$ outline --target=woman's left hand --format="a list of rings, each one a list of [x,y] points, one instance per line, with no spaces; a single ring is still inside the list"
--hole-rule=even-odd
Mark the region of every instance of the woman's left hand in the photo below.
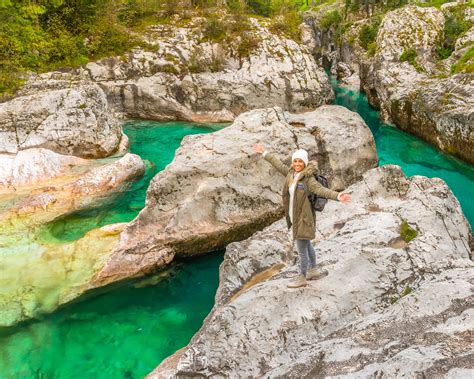
[[[351,200],[351,196],[349,194],[343,193],[339,193],[338,198],[339,201],[343,203],[349,203]]]

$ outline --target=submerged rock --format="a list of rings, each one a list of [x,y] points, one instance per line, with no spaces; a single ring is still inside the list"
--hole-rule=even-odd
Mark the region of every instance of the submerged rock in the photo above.
[[[292,152],[298,148],[308,149],[311,158],[318,161],[320,172],[329,177],[331,188],[340,190],[359,179],[365,171],[377,165],[377,158],[373,136],[359,115],[339,106],[323,106],[312,112],[297,114],[286,113],[279,107],[251,111],[238,117],[231,126],[211,134],[189,136],[185,137],[172,162],[151,181],[147,194],[146,205],[134,221],[129,224],[121,235],[120,245],[103,270],[97,275],[95,285],[101,285],[124,278],[143,274],[156,269],[165,261],[169,261],[175,255],[199,254],[221,248],[233,241],[244,239],[282,216],[283,212],[280,195],[282,178],[267,162],[253,152],[252,145],[258,142],[265,144],[288,162]]]
[[[140,157],[134,154],[127,154],[123,157],[106,165],[96,166],[89,166],[88,170],[74,177],[69,173],[62,178],[57,178],[56,182],[46,186],[38,187],[33,190],[27,189],[20,191],[16,194],[15,204],[7,209],[2,215],[11,222],[16,218],[22,219],[22,223],[26,225],[38,225],[53,220],[59,216],[94,207],[110,199],[112,195],[122,192],[132,181],[143,175],[145,168],[144,164]],[[6,197],[12,196],[7,193]]]
[[[15,98],[0,104],[0,153],[13,153],[30,148],[45,148],[61,154],[70,155],[86,158],[99,158],[109,156],[118,150],[122,137],[121,127],[117,120],[109,110],[105,94],[98,85],[78,76],[70,74],[49,73],[30,78],[29,82],[19,92]]]
[[[144,171],[144,163],[136,154],[127,155],[108,164],[99,166],[94,162],[82,167],[82,171],[74,173],[70,171],[57,176],[46,184],[17,188],[15,192],[6,192],[0,195],[0,266],[2,270],[0,277],[0,326],[9,326],[23,320],[53,311],[61,305],[76,298],[91,288],[90,283],[91,279],[103,266],[119,241],[119,235],[125,224],[110,225],[90,231],[84,237],[72,242],[67,242],[56,239],[48,233],[47,223],[74,212],[99,206],[127,188],[131,181],[142,175]]]
[[[329,275],[316,281],[310,281],[306,288],[292,289],[285,287],[297,269],[286,252],[293,251],[284,223],[279,221],[245,241],[234,243],[229,246],[220,269],[220,282],[215,306],[189,344],[164,361],[148,378],[159,378],[196,376],[243,377],[358,377],[414,375],[455,377],[459,374],[470,376],[474,374],[472,362],[473,288],[472,278],[474,270],[469,244],[472,237],[469,225],[462,213],[459,203],[442,179],[417,176],[407,178],[398,166],[387,165],[366,172],[362,180],[347,188],[353,199],[348,205],[330,201],[319,217],[316,247],[317,263],[329,271]],[[416,237],[408,243],[400,237],[400,226],[404,220],[416,231]]]
[[[251,109],[275,106],[291,111],[310,110],[333,100],[334,96],[325,72],[316,63],[306,47],[272,33],[256,20],[252,20],[245,35],[248,40],[237,39],[231,43],[207,41],[203,37],[203,26],[195,19],[186,27],[168,26],[162,25],[151,28],[145,37],[148,44],[153,45],[152,51],[137,49],[124,57],[109,58],[88,64],[86,68],[92,79],[104,89],[113,108],[127,117],[162,120],[182,120],[202,122],[214,122],[231,121],[238,115]],[[242,53],[243,45],[247,51]]]

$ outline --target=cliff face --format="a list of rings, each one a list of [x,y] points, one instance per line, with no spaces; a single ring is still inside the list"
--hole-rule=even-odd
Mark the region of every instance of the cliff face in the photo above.
[[[384,120],[393,122],[400,128],[423,139],[444,151],[457,156],[470,163],[474,163],[474,85],[472,73],[450,74],[450,67],[461,59],[474,45],[473,28],[458,37],[453,52],[448,59],[441,60],[437,54],[441,41],[445,38],[444,31],[445,20],[458,6],[451,7],[441,11],[434,8],[422,8],[414,6],[408,6],[387,13],[381,21],[371,55],[359,45],[359,35],[361,28],[370,23],[367,19],[355,22],[340,38],[337,44],[331,37],[334,33],[322,30],[317,25],[317,18],[308,15],[306,19],[307,24],[315,26],[313,32],[313,52],[318,52],[342,82],[365,92],[371,105],[379,109]],[[467,7],[463,14],[466,23],[472,23],[472,13]]]
[[[306,288],[292,289],[285,287],[298,270],[293,261],[295,255],[282,219],[247,240],[229,245],[220,269],[220,282],[215,306],[189,344],[164,361],[149,377],[156,378],[195,376],[242,377],[352,377],[435,376],[452,377],[473,375],[471,331],[473,325],[472,298],[474,268],[469,245],[472,235],[457,200],[443,181],[419,176],[407,178],[398,166],[389,165],[367,171],[362,180],[347,188],[353,199],[349,205],[330,201],[319,217],[316,251],[318,264],[329,271],[329,276],[310,282]],[[413,229],[411,239],[407,238],[407,225]]]
[[[193,19],[186,27],[160,26],[150,29],[144,38],[150,46],[148,50],[138,49],[123,57],[112,58],[89,64],[85,67],[93,80],[101,85],[114,109],[126,117],[162,120],[183,120],[203,122],[231,121],[239,114],[252,109],[276,106],[293,112],[309,110],[333,100],[334,96],[325,73],[315,62],[307,48],[293,41],[279,37],[255,19],[250,19],[249,29],[244,36],[230,43],[206,40],[203,35],[204,29],[201,19]],[[247,50],[242,52],[244,42]]]

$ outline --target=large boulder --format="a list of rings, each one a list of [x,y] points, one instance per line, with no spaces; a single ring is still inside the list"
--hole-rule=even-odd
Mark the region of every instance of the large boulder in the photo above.
[[[189,344],[164,361],[148,378],[157,378],[201,376],[210,377],[369,377],[418,376],[469,377],[474,374],[472,361],[473,283],[474,266],[469,245],[472,238],[471,231],[458,202],[443,180],[418,176],[407,178],[398,166],[388,165],[365,172],[362,180],[347,188],[353,199],[349,205],[330,201],[319,217],[316,240],[317,262],[329,271],[329,276],[310,283],[306,288],[292,289],[285,287],[297,269],[286,252],[293,250],[283,221],[279,221],[247,240],[230,245],[220,269],[220,282],[215,306]],[[412,228],[410,241],[407,227]]]
[[[373,136],[359,115],[339,106],[323,106],[314,111],[301,114],[286,113],[279,107],[251,111],[238,117],[231,126],[211,134],[189,136],[185,137],[172,162],[151,181],[147,194],[146,205],[134,221],[129,224],[121,235],[120,245],[105,267],[97,276],[97,286],[124,278],[139,275],[158,268],[157,262],[163,262],[163,256],[170,260],[175,255],[188,255],[208,252],[225,246],[232,241],[244,239],[282,216],[281,193],[282,177],[265,161],[253,152],[252,145],[257,142],[264,143],[288,163],[292,152],[298,148],[306,148],[312,158],[318,161],[320,171],[330,179],[332,189],[341,190],[359,179],[365,171],[377,165],[377,158]]]
[[[115,117],[110,113],[105,93],[98,85],[83,78],[72,74],[50,73],[31,77],[29,81],[13,99],[0,104],[0,153],[13,153],[30,148],[46,148],[60,154],[72,155],[84,158],[101,158],[111,155],[119,148],[122,137],[121,126]]]
[[[146,50],[137,49],[123,57],[111,58],[87,64],[86,68],[92,79],[104,89],[113,108],[127,117],[162,120],[182,120],[204,122],[232,121],[239,114],[252,109],[275,106],[291,111],[310,110],[335,99],[325,71],[316,64],[308,49],[292,40],[281,38],[252,18],[245,34],[230,43],[208,41],[203,36],[203,19],[194,19],[185,27],[162,25],[151,28],[145,36],[146,42],[154,48]]]

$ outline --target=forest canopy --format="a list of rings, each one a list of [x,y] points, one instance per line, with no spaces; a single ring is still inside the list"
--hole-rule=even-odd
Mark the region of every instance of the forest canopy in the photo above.
[[[169,22],[177,17],[182,19],[189,18],[194,14],[200,14],[210,19],[218,12],[238,13],[240,17],[249,15],[272,19],[273,31],[285,34],[291,38],[297,39],[299,35],[298,26],[301,21],[301,11],[320,6],[334,4],[337,0],[0,0],[0,94],[11,93],[21,84],[26,71],[44,72],[65,67],[76,67],[93,59],[114,55],[119,55],[142,42],[131,31],[139,32],[148,25]],[[350,12],[370,13],[376,7],[382,6],[391,8],[403,5],[407,0],[345,0],[344,18]]]

